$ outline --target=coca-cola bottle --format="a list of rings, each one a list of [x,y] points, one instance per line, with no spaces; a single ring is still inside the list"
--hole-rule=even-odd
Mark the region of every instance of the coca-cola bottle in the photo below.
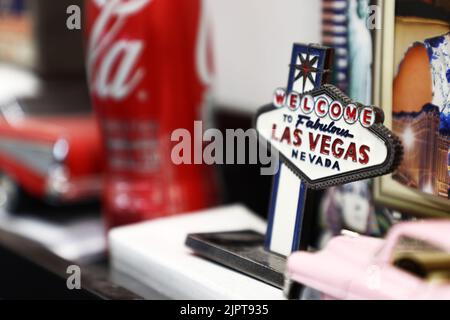
[[[101,130],[104,149],[105,182],[103,196],[103,209],[108,227],[194,210],[212,205],[216,200],[216,189],[210,167],[203,165],[175,165],[171,159],[171,133],[177,128],[185,128],[193,135],[194,121],[200,119],[202,106],[207,99],[211,70],[211,65],[206,14],[201,0],[86,0],[86,28],[87,32],[86,55],[88,78],[93,103]]]

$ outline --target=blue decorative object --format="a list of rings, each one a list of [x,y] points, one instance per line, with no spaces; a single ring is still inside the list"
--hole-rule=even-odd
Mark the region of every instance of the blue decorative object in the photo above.
[[[448,34],[425,40],[423,44],[427,50],[430,60],[433,89],[433,99],[431,103],[439,107],[440,117],[440,127],[439,129],[441,133],[449,133],[450,105],[450,57],[449,53],[450,49],[450,32]]]

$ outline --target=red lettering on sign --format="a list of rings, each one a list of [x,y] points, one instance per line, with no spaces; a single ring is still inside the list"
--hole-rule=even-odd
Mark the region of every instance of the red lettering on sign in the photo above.
[[[311,151],[315,151],[317,145],[319,141],[321,136],[320,134],[316,136],[316,138],[315,139],[313,133],[309,133],[309,135],[310,147]]]
[[[328,102],[327,100],[323,98],[320,98],[316,101],[315,106],[315,111],[318,117],[324,117],[328,112],[329,107]]]
[[[295,129],[293,133],[294,137],[294,140],[293,145],[297,147],[301,146],[302,142],[301,138],[302,132],[300,129]]]
[[[302,100],[301,107],[302,105],[302,111],[306,114],[308,114],[312,112],[314,108],[314,100],[312,96],[307,95],[303,97]]]
[[[289,108],[294,111],[295,110],[299,107],[300,103],[300,98],[298,94],[294,92],[293,92],[289,94]]]
[[[286,99],[286,92],[282,89],[278,89],[275,91],[273,104],[277,107],[279,108],[283,107]]]
[[[322,140],[320,152],[321,153],[325,155],[329,155],[330,151],[330,144],[331,138],[330,136],[324,135],[322,138]]]
[[[344,113],[344,119],[347,123],[352,124],[356,122],[358,118],[358,110],[357,106],[353,104],[350,104],[346,106]]]
[[[280,140],[280,142],[286,141],[289,144],[291,144],[291,138],[290,131],[289,127],[286,127]]]
[[[352,142],[349,146],[345,155],[344,158],[346,161],[349,158],[351,158],[353,162],[357,162],[356,147],[355,143]]]
[[[338,139],[335,139],[332,145],[332,148],[331,148],[333,156],[339,159],[341,158],[344,152],[344,148],[338,146],[342,146],[343,145],[343,141],[341,139],[337,138]]]
[[[373,109],[368,107],[363,109],[360,120],[361,121],[361,125],[365,127],[370,127],[375,121],[375,113]]]
[[[366,164],[369,162],[369,157],[368,152],[370,152],[370,147],[366,145],[362,145],[359,150],[361,156],[362,156],[359,160],[360,163],[365,165]]]
[[[343,108],[342,104],[336,101],[332,103],[330,109],[330,117],[333,118],[331,119],[336,121],[339,120],[341,117],[343,112]]]
[[[274,124],[272,126],[272,134],[271,139],[275,141],[279,141],[278,140],[275,134],[276,132],[277,126],[278,125]]]

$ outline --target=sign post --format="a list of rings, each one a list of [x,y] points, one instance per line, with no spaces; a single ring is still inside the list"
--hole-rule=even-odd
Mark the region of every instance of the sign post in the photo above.
[[[287,257],[292,252],[302,249],[306,249],[307,245],[306,233],[302,231],[304,224],[309,220],[305,216],[305,205],[308,187],[293,171],[286,166],[283,160],[280,160],[279,170],[275,176],[273,184],[268,217],[268,228],[266,233],[265,248],[270,251]],[[329,81],[330,75],[330,64],[332,60],[332,49],[313,45],[308,45],[294,44],[291,59],[287,91],[292,92],[303,93],[318,88]],[[297,194],[297,198],[292,196]]]

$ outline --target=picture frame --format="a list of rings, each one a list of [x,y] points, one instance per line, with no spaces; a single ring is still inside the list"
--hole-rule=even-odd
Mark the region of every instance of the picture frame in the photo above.
[[[393,129],[393,82],[401,53],[396,52],[396,4],[398,0],[392,1],[382,1],[380,0],[376,2],[381,12],[381,28],[374,32],[375,51],[374,49],[373,96],[374,104],[383,108],[385,115],[385,124],[388,128]],[[450,214],[450,200],[440,196],[432,195],[404,185],[394,179],[392,174],[375,179],[373,192],[375,201],[406,214],[421,217],[448,217]]]

